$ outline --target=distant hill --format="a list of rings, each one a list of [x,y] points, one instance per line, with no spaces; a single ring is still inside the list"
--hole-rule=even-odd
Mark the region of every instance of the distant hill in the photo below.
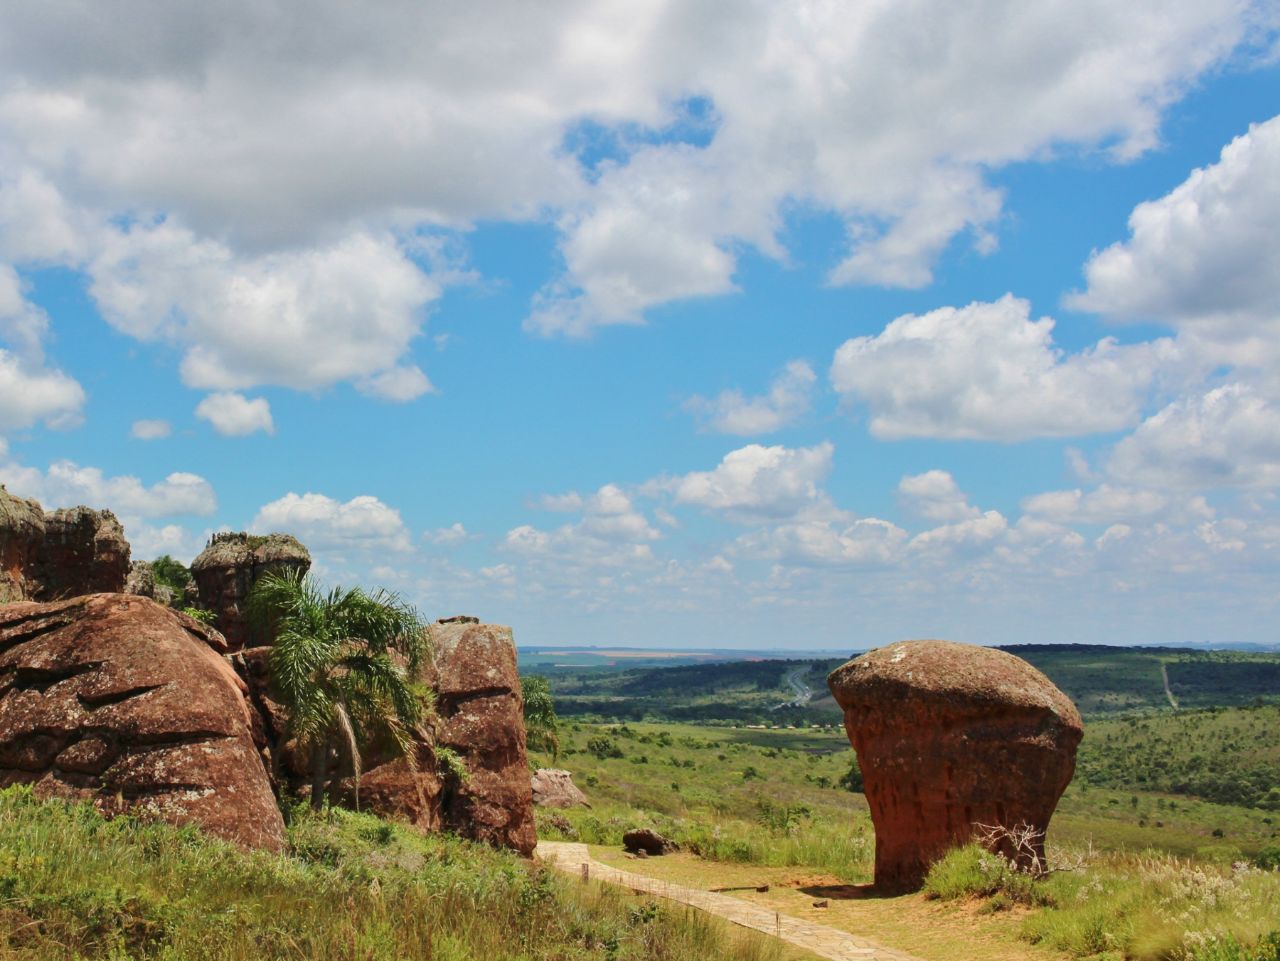
[[[838,723],[841,714],[826,690],[826,675],[846,660],[846,656],[759,658],[758,652],[738,652],[738,658],[715,659],[726,652],[593,652],[594,661],[574,663],[540,661],[537,654],[521,653],[521,671],[547,675],[562,715],[617,720],[658,720],[766,724]],[[1078,644],[1003,646],[1042,670],[1075,701],[1087,718],[1131,712],[1158,712],[1247,705],[1280,701],[1280,653],[1261,650],[1205,650],[1189,647],[1125,647]],[[558,650],[566,656],[583,657],[586,652]]]

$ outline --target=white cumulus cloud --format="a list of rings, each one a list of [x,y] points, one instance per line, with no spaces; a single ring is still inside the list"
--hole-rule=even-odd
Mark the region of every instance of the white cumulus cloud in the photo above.
[[[412,549],[411,536],[398,511],[371,495],[359,495],[345,502],[314,492],[302,494],[291,492],[261,507],[250,524],[252,531],[262,533],[277,531],[292,534],[309,547],[321,550],[338,550],[355,549],[371,551],[386,550],[406,552]]]
[[[1257,124],[1223,148],[1219,162],[1195,171],[1168,195],[1135,207],[1129,219],[1131,238],[1094,253],[1085,266],[1087,289],[1069,300],[1075,306],[1124,319],[1151,320],[1173,324],[1211,353],[1212,360],[1246,366],[1273,364],[1280,360],[1280,207],[1280,121],[1279,117]]]
[[[209,422],[218,433],[227,436],[244,436],[260,431],[270,434],[275,431],[268,401],[264,398],[249,399],[241,394],[233,392],[219,392],[210,395],[200,401],[195,410],[196,416]]]
[[[817,377],[809,364],[800,360],[790,361],[771,384],[767,394],[750,398],[737,389],[723,391],[714,398],[693,397],[686,404],[686,408],[703,418],[708,429],[720,433],[746,436],[771,433],[793,422],[809,410],[811,393]]]
[[[1043,436],[1070,436],[1121,429],[1137,422],[1146,392],[1174,348],[1167,339],[1123,347],[1108,338],[1080,353],[1066,354],[1052,343],[1053,319],[1031,320],[1029,302],[1007,295],[994,302],[976,302],[961,308],[950,307],[897,317],[878,335],[852,338],[837,348],[831,369],[832,385],[849,401],[865,405],[870,413],[870,432],[885,440],[913,437],[1014,441]]]
[[[172,432],[172,426],[169,421],[162,419],[141,419],[134,422],[131,426],[130,434],[133,438],[143,440],[153,440],[167,438]]]
[[[46,509],[82,505],[98,509],[110,509],[118,515],[149,518],[179,515],[210,515],[216,510],[217,500],[211,484],[201,476],[186,472],[175,472],[148,487],[137,477],[129,475],[108,476],[98,467],[83,467],[67,460],[55,462],[45,472],[6,460],[0,464],[0,476],[11,492],[39,500]]]
[[[676,503],[751,516],[786,516],[826,502],[820,486],[830,472],[834,448],[829,441],[807,448],[792,448],[752,444],[728,453],[713,470],[695,472],[654,482],[652,486],[669,491]]]

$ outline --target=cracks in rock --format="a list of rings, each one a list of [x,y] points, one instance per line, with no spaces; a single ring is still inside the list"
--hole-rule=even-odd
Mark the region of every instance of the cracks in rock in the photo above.
[[[49,688],[58,683],[100,669],[104,662],[100,661],[91,661],[56,669],[38,668],[26,666],[18,666],[14,672],[10,688],[22,691],[36,690],[43,695]]]
[[[492,686],[471,690],[457,694],[439,695],[437,703],[442,716],[447,717],[457,713],[465,704],[486,698],[509,697],[513,695],[511,688],[503,686]]]
[[[8,621],[5,626],[7,632],[0,640],[0,653],[6,653],[20,646],[66,626],[76,619],[70,616],[59,614],[50,615],[46,612],[42,611]],[[32,625],[24,629],[12,630],[25,624]]]
[[[91,711],[126,701],[143,695],[166,686],[166,682],[156,684],[142,685],[127,689],[99,694],[91,694],[79,693],[75,696],[83,707]]]

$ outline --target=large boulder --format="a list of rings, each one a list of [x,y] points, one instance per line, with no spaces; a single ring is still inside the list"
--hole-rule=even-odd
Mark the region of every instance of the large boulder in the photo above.
[[[106,813],[133,812],[180,824],[193,823],[216,835],[248,847],[283,850],[285,829],[252,735],[253,719],[245,688],[223,655],[226,643],[216,631],[143,597],[98,593],[55,603],[19,602],[0,607],[0,786],[29,782],[38,795],[90,800]]]
[[[51,601],[102,592],[123,592],[130,569],[130,548],[119,521],[110,511],[97,511],[83,506],[61,509],[46,513],[36,501],[16,497],[0,487],[0,603],[22,600]]]
[[[0,604],[29,599],[34,595],[36,588],[34,581],[35,568],[45,535],[45,523],[44,512],[38,502],[14,496],[0,485]]]
[[[436,743],[457,755],[466,769],[463,777],[446,777],[442,803],[443,826],[460,834],[530,855],[536,843],[530,776],[527,759],[522,697],[511,628],[480,623],[473,617],[439,620],[429,629],[433,655],[439,729]]]
[[[98,511],[82,506],[49,511],[45,516],[45,535],[36,571],[37,589],[33,599],[44,601],[60,600],[94,593],[123,593],[130,568],[130,547],[118,520],[109,510]]]
[[[589,801],[580,789],[573,783],[571,772],[566,770],[541,768],[533,772],[531,780],[532,799],[535,806],[552,808],[591,807]]]
[[[1076,750],[1083,733],[1081,718],[1072,702],[1039,671],[1015,655],[988,648],[933,640],[897,642],[847,662],[828,677],[829,688],[844,712],[845,727],[858,756],[876,836],[875,884],[890,893],[919,888],[931,864],[948,850],[993,827],[1015,831],[1026,826],[1036,833],[1030,851],[1015,849],[1007,839],[995,841],[1001,853],[1025,863],[1037,856],[1043,863],[1043,836],[1058,801],[1073,776]]]
[[[248,619],[247,602],[254,583],[265,573],[292,570],[306,572],[311,566],[310,552],[297,540],[288,534],[274,533],[264,536],[239,533],[214,534],[205,550],[192,562],[191,569],[197,588],[199,606],[215,614],[215,622],[233,651],[269,643],[271,638],[262,636]]]

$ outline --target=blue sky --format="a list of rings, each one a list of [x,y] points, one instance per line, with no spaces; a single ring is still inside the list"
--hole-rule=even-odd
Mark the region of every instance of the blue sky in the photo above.
[[[311,546],[321,578],[394,587],[434,617],[464,612],[512,624],[521,643],[850,649],[927,635],[976,642],[1274,641],[1280,550],[1280,51],[1274,2],[958,4],[553,3],[544,5],[382,3],[373,14],[334,2],[151,6],[125,0],[106,18],[93,3],[0,12],[0,481],[50,507],[86,502],[121,516],[138,557],[194,556],[215,529],[289,530]]]

